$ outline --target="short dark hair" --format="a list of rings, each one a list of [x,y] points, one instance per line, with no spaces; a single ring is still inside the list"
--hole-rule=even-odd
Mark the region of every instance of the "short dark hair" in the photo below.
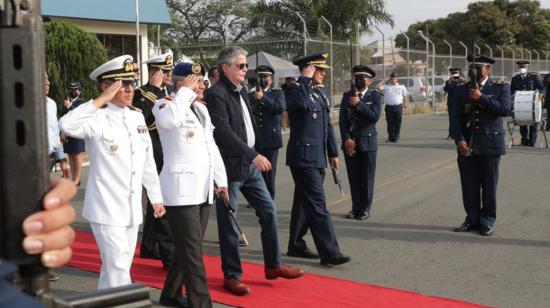
[[[215,72],[218,72],[218,68],[214,66],[215,67],[211,67],[208,71],[208,75],[209,77],[215,74]]]

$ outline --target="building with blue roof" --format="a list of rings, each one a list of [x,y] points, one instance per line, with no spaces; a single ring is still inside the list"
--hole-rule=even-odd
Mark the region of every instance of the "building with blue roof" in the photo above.
[[[110,58],[125,54],[131,54],[135,59],[137,54],[136,45],[136,0],[41,0],[41,6],[42,16],[52,21],[64,21],[72,24],[88,32],[95,33],[100,41],[105,47]],[[139,6],[139,28],[141,64],[150,57],[149,51],[148,30],[156,30],[157,26],[171,24],[171,20],[165,0],[138,0]],[[148,75],[143,70],[147,67],[142,67],[142,78]]]

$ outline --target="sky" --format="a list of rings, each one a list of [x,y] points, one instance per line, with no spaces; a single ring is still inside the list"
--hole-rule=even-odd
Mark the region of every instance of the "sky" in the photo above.
[[[401,31],[406,31],[410,24],[429,19],[435,19],[445,17],[449,14],[455,12],[466,12],[468,3],[477,2],[472,0],[384,0],[387,10],[393,17],[395,25],[393,29],[388,25],[379,25],[380,30],[384,32],[386,38],[393,37]],[[363,35],[360,40],[364,43],[371,42],[381,38],[381,35],[376,31],[370,34]],[[550,8],[550,0],[539,0],[542,8]]]

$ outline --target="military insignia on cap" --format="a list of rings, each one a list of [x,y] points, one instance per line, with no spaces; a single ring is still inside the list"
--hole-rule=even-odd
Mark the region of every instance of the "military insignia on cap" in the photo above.
[[[124,69],[126,72],[130,72],[131,70],[133,73],[133,62],[131,58],[127,58],[129,59],[124,60]]]
[[[169,66],[173,65],[173,57],[170,55],[169,54],[166,58],[166,65],[170,65]]]
[[[192,71],[194,74],[198,74],[201,73],[201,65],[196,63],[195,62],[192,66]]]

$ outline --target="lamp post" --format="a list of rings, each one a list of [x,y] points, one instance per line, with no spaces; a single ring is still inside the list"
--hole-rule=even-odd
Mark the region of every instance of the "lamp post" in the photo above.
[[[136,24],[136,49],[137,53],[136,53],[138,66],[141,72],[142,65],[141,64],[141,55],[140,48],[141,50],[139,35],[140,37],[139,17],[139,0],[135,0]],[[139,78],[138,82],[141,87],[142,84],[142,80],[141,76],[144,74],[139,74],[140,78]]]
[[[297,11],[296,14],[299,17],[303,24],[303,40],[304,40],[303,44],[304,52],[304,56],[308,55],[307,54],[307,26],[305,21],[302,17]]]
[[[410,39],[408,35],[402,31],[399,32],[406,38],[407,44],[407,77],[410,77]],[[408,84],[407,85],[408,87]]]
[[[330,62],[332,67],[334,66],[333,59],[333,41],[332,26],[330,22],[323,16],[321,16],[321,17],[325,23],[329,26],[330,46]],[[330,92],[331,102],[335,101],[333,96],[334,94],[333,87],[333,69],[331,69],[330,72]]]
[[[379,27],[375,25],[375,29],[381,34],[382,38],[382,56],[383,80],[387,79],[386,78],[385,61],[385,36],[383,32],[381,31]]]
[[[452,63],[453,65],[453,60],[452,45],[445,39],[443,39],[443,43],[444,41],[449,47],[449,59],[450,57],[449,64],[449,65],[451,69],[453,67]]]

